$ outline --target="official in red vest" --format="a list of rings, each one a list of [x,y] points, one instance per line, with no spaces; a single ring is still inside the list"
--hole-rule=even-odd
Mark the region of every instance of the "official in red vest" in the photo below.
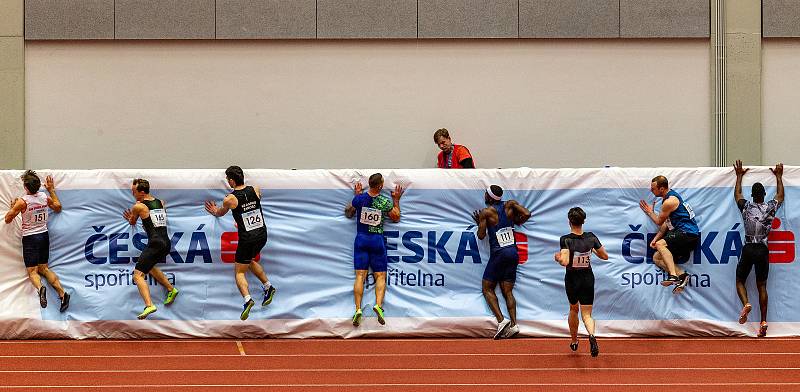
[[[470,152],[466,146],[453,144],[450,137],[447,129],[441,128],[434,133],[434,141],[442,151],[438,154],[437,167],[449,169],[454,168],[475,168],[472,156]]]

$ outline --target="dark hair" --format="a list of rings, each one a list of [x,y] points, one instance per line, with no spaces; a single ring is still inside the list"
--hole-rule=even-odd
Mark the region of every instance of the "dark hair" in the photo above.
[[[145,192],[143,193],[149,194],[150,190],[150,185],[148,180],[137,178],[138,179],[134,179],[132,184],[136,186],[135,187],[136,191]]]
[[[433,138],[435,143],[438,142],[438,138],[440,137],[444,137],[445,138],[450,139],[449,133],[447,129],[445,128],[440,128],[434,133]]]
[[[752,185],[751,192],[751,196],[756,197],[763,198],[766,194],[765,188],[764,188],[763,184],[757,182]]]
[[[568,215],[569,222],[574,226],[584,225],[586,214],[580,207],[574,207],[569,210]]]
[[[234,184],[238,186],[240,185],[244,185],[244,174],[242,168],[238,166],[231,166],[226,169],[225,174],[228,179],[233,180]]]
[[[497,185],[491,185],[490,187],[491,193],[498,197],[502,197],[503,193],[503,188]]]
[[[21,176],[22,181],[25,188],[28,192],[32,194],[37,193],[41,186],[41,181],[35,171],[31,170],[26,170]]]
[[[379,173],[375,173],[370,176],[368,181],[370,188],[375,188],[382,184],[383,180],[383,176]]]
[[[668,188],[668,182],[667,178],[662,175],[661,175],[654,177],[651,181],[651,182],[655,182],[657,187],[660,188]]]

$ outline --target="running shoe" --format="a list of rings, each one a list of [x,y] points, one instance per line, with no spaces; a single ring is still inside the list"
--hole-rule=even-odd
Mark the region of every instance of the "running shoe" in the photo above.
[[[673,290],[673,294],[680,294],[688,284],[690,275],[685,272],[679,276],[678,279],[679,279],[679,283],[677,284]]]
[[[519,325],[514,325],[508,328],[507,328],[505,332],[503,333],[502,338],[506,339],[507,338],[511,338],[517,334],[518,334],[520,330],[518,326]]]
[[[743,306],[743,307],[740,313],[739,321],[738,319],[739,324],[744,324],[747,322],[748,316],[752,308],[752,304],[748,303]]]
[[[46,288],[43,286],[41,286],[38,293],[39,295],[39,299],[41,308],[45,308],[47,307]]]
[[[352,321],[353,326],[358,327],[360,324],[362,317],[362,310],[360,309],[356,311],[353,316]]]
[[[510,320],[506,319],[505,319],[498,323],[497,331],[494,336],[493,338],[496,340],[501,338],[503,334],[510,326]]]
[[[385,321],[383,309],[380,306],[376,305],[374,307],[373,305],[373,310],[375,313],[378,319],[378,321],[381,325],[385,325]]]
[[[149,315],[157,311],[157,308],[153,305],[149,306],[146,306],[143,311],[144,312],[140,313],[137,317],[141,320],[144,319]]]
[[[766,337],[767,333],[768,326],[766,323],[762,323],[760,326],[759,333],[758,331],[757,337],[761,338],[762,337]]]
[[[60,308],[60,312],[64,312],[68,309],[69,305],[70,295],[66,292],[64,292],[64,296],[61,299]]]
[[[666,279],[661,282],[662,286],[666,287],[677,283],[681,281],[680,280],[678,276],[672,275],[670,273]]]
[[[241,321],[242,320],[246,320],[249,316],[250,311],[254,305],[254,301],[250,298],[243,306],[243,310],[240,316]]]
[[[271,304],[272,301],[276,290],[271,284],[270,287],[264,291],[264,297],[262,303],[262,307]]]
[[[569,346],[572,351],[577,351],[579,343],[577,340],[575,342],[571,342]]]
[[[173,289],[168,293],[166,298],[163,303],[165,304],[163,305],[169,305],[173,303],[179,292],[178,288],[173,287]]]
[[[592,335],[589,336],[590,348],[591,356],[593,357],[597,357],[599,353],[599,347],[597,343],[596,338]]]

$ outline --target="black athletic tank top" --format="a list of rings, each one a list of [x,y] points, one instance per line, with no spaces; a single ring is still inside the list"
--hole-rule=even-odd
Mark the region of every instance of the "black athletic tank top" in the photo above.
[[[252,186],[248,186],[240,190],[234,190],[231,194],[235,196],[238,202],[237,207],[232,210],[232,213],[238,228],[239,241],[250,241],[258,239],[266,235],[266,229],[259,198]]]
[[[167,219],[166,212],[161,201],[157,198],[152,200],[143,200],[142,202],[149,210],[149,217],[142,219],[143,226],[148,236],[148,240],[157,236],[166,239],[168,238],[167,227]]]

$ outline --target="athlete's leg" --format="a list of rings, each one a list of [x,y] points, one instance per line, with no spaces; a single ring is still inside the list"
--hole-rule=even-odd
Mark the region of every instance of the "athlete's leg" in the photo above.
[[[663,269],[667,270],[670,275],[677,276],[684,272],[677,268],[674,262],[673,256],[671,252],[667,247],[667,243],[664,239],[660,239],[660,240],[656,242],[656,248],[658,252],[662,259],[664,265]]]
[[[595,329],[595,323],[592,317],[592,305],[580,305],[580,309],[583,322],[586,329],[589,335],[594,335]]]
[[[38,294],[38,292],[42,286],[41,279],[38,273],[38,266],[36,267],[26,267],[27,272],[29,280],[36,289]]]
[[[739,299],[743,306],[744,306],[749,303],[748,295],[746,287],[745,282],[737,278],[736,281],[736,288]]]
[[[234,263],[235,267],[235,281],[238,289],[243,298],[247,298],[249,295],[249,288],[245,273],[249,270],[249,265],[240,263]]]
[[[356,310],[360,310],[362,307],[362,300],[364,289],[364,282],[367,276],[368,270],[355,270],[354,293],[354,298]]]
[[[165,288],[167,292],[171,292],[174,288],[165,275],[161,270],[154,266],[149,273],[155,280]]]
[[[60,281],[56,274],[50,270],[46,264],[39,264],[37,267],[39,274],[45,277],[45,278],[50,284],[57,292],[59,297],[63,298],[64,294],[64,290],[60,283]]]
[[[759,303],[761,314],[761,322],[766,324],[767,320],[768,299],[767,286],[767,281],[765,280],[756,282],[759,295]]]
[[[149,287],[145,278],[145,274],[137,269],[138,270],[134,270],[134,274],[133,279],[144,302],[146,307],[150,307],[153,306],[150,295]]]
[[[263,285],[267,285],[268,279],[262,267],[259,262],[258,262],[254,260],[249,264],[249,270],[260,280]]]
[[[373,274],[375,281],[376,305],[381,308],[383,307],[383,301],[385,296],[386,288],[386,277],[387,273],[385,272],[374,272]]]
[[[501,291],[504,297],[511,321],[511,326],[516,325],[516,304],[515,299],[513,294],[513,290],[515,282],[513,281],[504,281],[500,283]]]
[[[498,300],[495,291],[496,286],[496,282],[490,281],[484,279],[482,282],[482,291],[485,299],[496,319],[499,322],[503,321],[504,317],[500,309]]]
[[[579,308],[580,306],[578,302],[574,304],[570,304],[570,307],[568,319],[568,323],[571,337],[574,344],[579,340],[577,335],[579,323],[578,314]]]

